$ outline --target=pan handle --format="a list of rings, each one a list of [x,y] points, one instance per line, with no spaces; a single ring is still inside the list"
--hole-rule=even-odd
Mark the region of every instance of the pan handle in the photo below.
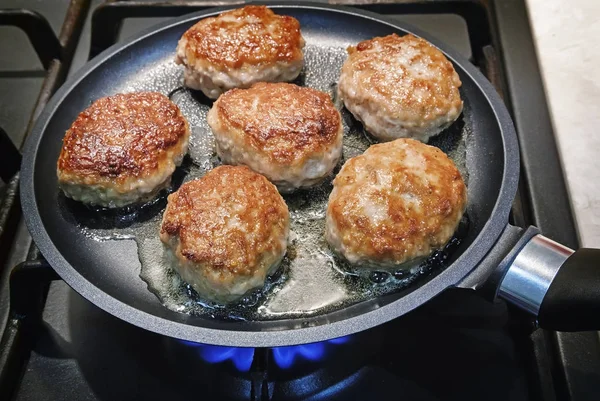
[[[520,248],[505,270],[498,287],[498,296],[537,316],[539,326],[545,329],[560,331],[575,331],[600,330],[600,249],[581,249],[574,251],[540,234],[535,234]]]

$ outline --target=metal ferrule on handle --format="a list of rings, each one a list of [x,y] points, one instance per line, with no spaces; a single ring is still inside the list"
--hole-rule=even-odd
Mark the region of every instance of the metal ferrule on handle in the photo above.
[[[574,251],[550,239],[538,234],[529,241],[518,254],[512,263],[500,284],[498,295],[504,299],[537,316],[545,296],[561,266]]]
[[[509,262],[499,286],[498,295],[536,316],[539,327],[557,331],[577,331],[600,330],[600,249],[581,248],[574,251],[537,233],[518,249],[517,254]]]

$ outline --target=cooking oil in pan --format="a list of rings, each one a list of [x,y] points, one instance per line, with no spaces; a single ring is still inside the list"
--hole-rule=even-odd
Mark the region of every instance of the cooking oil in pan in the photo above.
[[[167,94],[180,108],[192,127],[189,154],[173,177],[171,188],[149,204],[136,208],[88,213],[80,224],[87,235],[97,240],[136,240],[141,267],[140,276],[166,307],[177,312],[198,315],[209,315],[218,318],[240,320],[268,320],[321,314],[408,287],[422,276],[442,267],[467,232],[468,218],[463,218],[456,235],[445,249],[436,252],[426,260],[410,268],[391,273],[386,272],[358,273],[331,252],[324,238],[325,212],[333,178],[345,160],[363,153],[374,141],[342,106],[337,96],[336,86],[341,66],[346,56],[345,50],[340,48],[324,48],[308,45],[305,54],[306,70],[295,83],[328,92],[341,112],[344,128],[343,158],[332,175],[320,186],[283,196],[290,210],[291,232],[287,255],[275,274],[268,278],[264,288],[250,293],[237,302],[227,307],[203,300],[183,281],[170,265],[170,260],[158,234],[167,195],[183,183],[200,177],[221,163],[215,153],[214,139],[206,121],[206,115],[212,102],[199,93],[176,87],[178,83],[173,77],[181,74],[181,69],[170,60],[156,66],[137,82],[132,82],[122,91],[143,90],[156,90]],[[465,158],[468,133],[468,104],[464,115],[446,131],[431,140],[430,144],[440,147],[452,158],[467,183],[468,177]]]
[[[170,258],[158,236],[161,218],[166,204],[167,191],[149,205],[120,212],[100,211],[93,213],[96,225],[86,221],[82,223],[87,234],[98,240],[117,239],[134,239],[138,246],[139,258],[142,266],[140,276],[166,307],[174,311],[197,315],[210,315],[218,318],[240,320],[266,320],[320,314],[407,287],[419,277],[443,266],[446,258],[460,241],[460,237],[453,238],[447,249],[437,252],[426,261],[408,270],[401,270],[393,274],[385,272],[358,274],[346,263],[331,252],[324,238],[325,214],[328,197],[333,185],[331,177],[318,187],[283,196],[290,210],[291,233],[287,256],[275,275],[269,278],[264,288],[248,294],[238,302],[227,307],[202,300],[179,276],[170,265]],[[219,161],[214,152],[214,140],[209,131],[200,127],[193,127],[190,154],[174,176],[172,190],[184,182],[198,178],[218,165]],[[345,160],[363,152],[370,144],[369,139],[359,126],[346,124],[352,119],[345,115],[346,135],[344,142],[344,156],[335,173]],[[465,218],[458,231],[461,236],[466,230],[467,222]]]

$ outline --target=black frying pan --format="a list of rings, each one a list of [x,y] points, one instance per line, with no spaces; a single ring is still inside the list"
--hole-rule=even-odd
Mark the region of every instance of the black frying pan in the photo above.
[[[463,83],[461,90],[465,108],[459,135],[464,136],[466,146],[464,165],[468,173],[469,227],[459,247],[450,257],[448,267],[435,271],[405,290],[381,295],[350,306],[309,317],[262,321],[229,321],[174,312],[164,307],[140,279],[135,252],[127,241],[98,242],[85,234],[66,210],[57,187],[56,162],[64,133],[78,113],[100,97],[135,88],[146,81],[165,93],[175,90],[172,78],[160,75],[166,62],[171,64],[177,42],[184,31],[201,18],[218,14],[225,9],[215,9],[186,16],[158,26],[105,51],[83,68],[58,91],[41,115],[26,145],[21,174],[21,194],[24,213],[29,230],[42,253],[65,281],[87,299],[115,316],[146,329],[177,338],[218,345],[259,347],[288,345],[319,341],[346,335],[370,328],[400,316],[416,308],[450,287],[487,288],[537,315],[540,322],[550,328],[571,330],[600,328],[598,293],[600,274],[590,268],[599,258],[595,250],[572,251],[541,236],[532,228],[524,230],[507,225],[509,211],[516,191],[519,173],[519,152],[513,125],[505,107],[492,86],[473,65],[439,41],[420,31],[372,13],[347,8],[318,5],[272,5],[277,13],[291,15],[299,20],[308,45],[315,46],[325,53],[376,36],[411,33],[425,38],[441,49],[453,63]],[[339,73],[331,63],[324,62],[321,70],[312,72],[330,76],[333,85]]]

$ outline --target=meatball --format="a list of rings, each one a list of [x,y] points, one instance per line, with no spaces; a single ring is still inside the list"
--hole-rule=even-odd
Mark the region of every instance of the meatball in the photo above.
[[[278,15],[264,6],[248,6],[223,13],[217,17],[203,19],[185,32],[178,44],[176,54],[176,63],[185,65],[184,76],[184,84],[193,89],[201,90],[207,97],[215,99],[222,93],[233,88],[246,88],[259,81],[271,82],[292,81],[299,75],[303,65],[303,49],[305,42],[301,35],[299,21],[292,17]]]
[[[346,258],[349,262],[365,269],[375,268],[394,269],[411,267],[407,264],[400,266],[406,262],[429,255],[436,249],[442,248],[451,238],[461,219],[467,203],[467,191],[461,175],[452,161],[439,149],[411,139],[399,139],[388,143],[372,145],[364,154],[347,161],[334,181],[334,187],[329,199],[326,215],[326,239],[334,251]]]
[[[264,177],[243,166],[221,166],[214,169],[201,178],[182,185],[179,190],[169,196],[160,231],[160,239],[166,244],[173,259],[173,265],[183,279],[188,283],[204,298],[224,303],[234,301],[250,290],[263,286],[266,277],[276,269],[286,253],[289,233],[289,214],[287,206],[275,187]]]
[[[400,36],[393,34],[385,37],[378,37],[361,42],[355,47],[348,48],[349,57],[343,65],[338,87],[338,92],[346,107],[364,126],[367,131],[381,141],[389,141],[399,138],[409,137],[424,142],[451,125],[461,114],[463,106],[459,91],[461,81],[453,66],[440,51],[424,40],[411,35]]]
[[[283,192],[289,192],[298,188],[312,186],[320,182],[331,173],[341,156],[343,132],[340,114],[333,104],[329,95],[314,89],[283,83],[257,83],[249,89],[234,89],[222,95],[214,104],[208,114],[208,122],[215,136],[217,153],[225,163],[247,165],[255,171],[264,175],[270,180]]]
[[[80,114],[66,132],[57,165],[58,184],[66,196],[86,204],[110,208],[122,207],[133,203],[147,201],[170,184],[171,175],[182,160],[187,151],[190,132],[188,123],[177,106],[164,95],[154,92],[137,92],[139,93],[119,94],[99,99]]]

